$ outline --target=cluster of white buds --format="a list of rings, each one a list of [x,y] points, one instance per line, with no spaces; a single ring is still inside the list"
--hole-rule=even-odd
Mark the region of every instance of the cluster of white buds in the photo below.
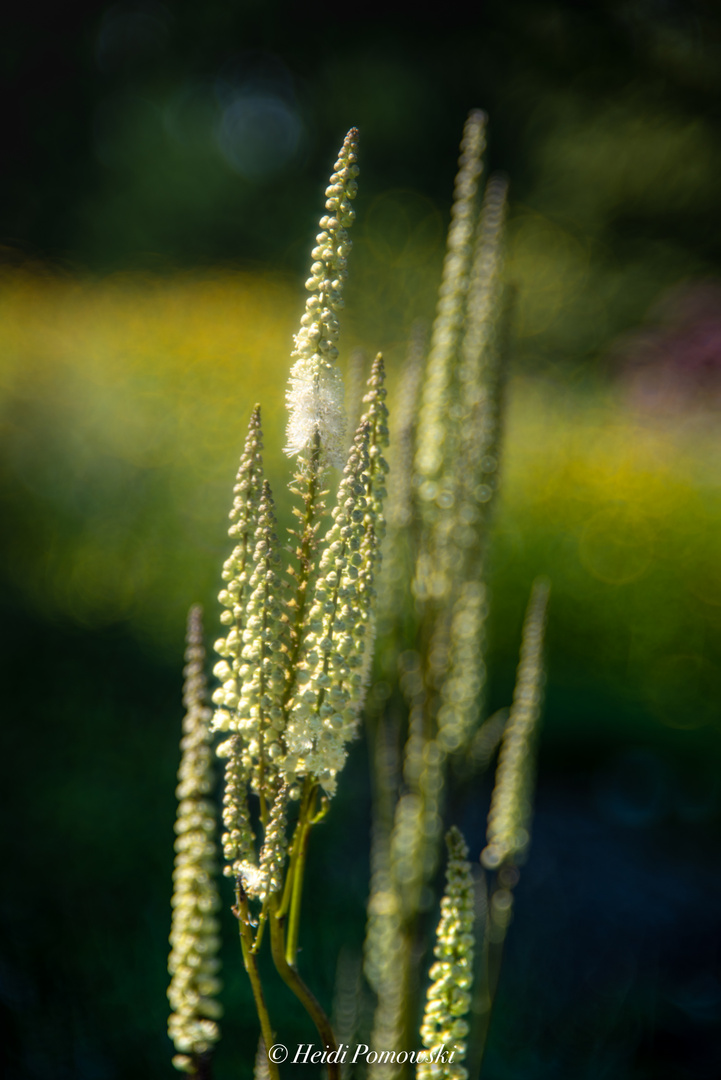
[[[236,506],[230,533],[240,541],[224,569],[227,585],[220,595],[230,629],[214,646],[222,658],[213,669],[221,684],[212,697],[217,706],[212,729],[233,733],[218,749],[219,756],[227,758],[223,848],[232,874],[248,878],[250,895],[263,895],[267,888],[262,876],[250,872],[252,843],[245,791],[246,786],[272,804],[284,783],[291,798],[299,797],[298,781],[307,775],[322,783],[329,795],[335,790],[335,777],[346,759],[346,744],[354,735],[368,675],[368,657],[371,650],[374,584],[379,558],[378,544],[384,529],[382,510],[387,466],[382,452],[388,438],[383,361],[376,357],[364,401],[366,407],[341,483],[309,598],[299,648],[291,666],[291,643],[284,601],[287,585],[280,575],[272,498],[268,484],[262,478],[260,422],[256,411],[253,415],[235,490],[245,491],[248,504],[241,512]]]
[[[214,808],[209,799],[213,784],[210,724],[210,712],[205,703],[204,650],[202,644],[201,609],[196,606],[191,609],[188,620],[184,697],[186,712],[183,723],[182,754],[177,791],[179,802],[176,827],[173,911],[168,968],[171,976],[168,997],[172,1011],[167,1029],[177,1051],[172,1063],[181,1071],[195,1072],[198,1058],[207,1054],[220,1037],[217,1020],[222,1010],[216,998],[221,986],[218,976],[219,926],[215,913],[220,905],[215,883],[216,857]]]
[[[365,427],[354,444],[339,488],[337,504],[332,513],[333,522],[326,536],[308,613],[307,630],[295,674],[296,689],[289,707],[289,719],[286,737],[290,756],[286,761],[287,779],[294,780],[296,776],[313,775],[329,787],[345,760],[344,745],[356,720],[350,704],[360,693],[362,655],[358,653],[359,638],[363,648],[362,615],[358,605],[358,581],[362,560],[360,549],[364,531],[368,453],[368,431]]]
[[[252,789],[258,793],[275,790],[276,762],[282,752],[278,740],[284,727],[282,703],[286,680],[287,646],[287,624],[283,618],[283,600],[285,585],[279,574],[280,563],[273,502],[269,484],[264,480],[259,500],[253,509],[256,522],[252,551],[246,565],[247,597],[240,621],[225,638],[216,643],[216,651],[227,658],[215,664],[214,673],[222,685],[213,695],[214,702],[220,706],[214,717],[214,730],[232,730],[243,737],[242,764],[249,771]]]
[[[351,205],[357,191],[357,129],[351,129],[346,137],[326,190],[326,214],[320,219],[320,229],[312,255],[311,275],[305,285],[310,294],[295,342],[287,401],[289,412],[286,454],[306,454],[318,437],[327,462],[341,466],[345,449],[345,419],[343,409],[343,383],[337,366],[339,327],[337,313],[343,304],[342,291],[347,274],[347,259],[351,246],[347,231],[356,216]]]
[[[222,836],[226,876],[241,877],[248,895],[264,897],[268,876],[254,864],[254,841],[248,805],[248,785],[258,794],[274,796],[272,755],[277,754],[277,744],[279,705],[285,683],[283,643],[286,629],[282,619],[282,582],[277,572],[278,560],[272,497],[269,486],[263,478],[260,408],[253,409],[235,486],[229,533],[236,546],[222,568],[225,585],[218,598],[225,609],[220,619],[229,629],[215,644],[215,651],[222,657],[213,670],[221,684],[212,695],[216,708],[212,724],[213,731],[232,732],[217,748],[218,757],[226,759],[223,818],[225,830]]]
[[[272,806],[268,824],[265,830],[263,846],[260,855],[260,870],[263,876],[263,886],[269,894],[277,893],[282,885],[282,875],[287,846],[286,825],[286,817],[288,801],[288,785],[283,783],[277,793]]]
[[[223,814],[223,823],[225,830],[222,836],[223,851],[226,864],[223,871],[225,876],[235,876],[249,872],[248,868],[253,865],[254,851],[254,836],[251,825],[248,803],[248,771],[243,764],[243,743],[240,735],[234,734],[215,749],[219,757],[226,759],[224,779]],[[252,895],[257,895],[251,884],[245,890]],[[257,892],[261,892],[260,883],[261,879],[256,877],[259,887]]]
[[[223,568],[222,622],[228,629],[214,646],[221,658],[213,670],[220,683],[214,694],[213,730],[229,733],[217,750],[226,763],[223,842],[227,875],[239,879],[246,896],[263,901],[281,889],[286,851],[287,802],[301,797],[301,780],[319,783],[331,794],[347,753],[346,744],[355,734],[368,672],[373,635],[372,610],[379,544],[384,528],[382,509],[387,468],[383,453],[388,437],[382,357],[376,358],[369,381],[364,413],[348,457],[330,527],[320,545],[317,536],[323,494],[317,481],[324,466],[335,462],[345,447],[341,376],[336,366],[339,310],[350,245],[346,230],[354,218],[357,131],[347,135],[326,193],[326,205],[307,288],[311,292],[295,343],[288,401],[290,412],[287,453],[299,454],[302,464],[292,490],[305,501],[296,566],[287,569],[296,582],[294,591],[281,571],[272,495],[263,475],[261,426],[258,406],[253,412],[237,478],[229,533],[236,546]],[[259,796],[263,838],[258,855],[250,821],[248,792]]]
[[[289,752],[283,764],[284,777],[291,785],[301,776],[313,776],[330,795],[335,791],[336,777],[346,760],[348,741],[354,737],[368,674],[367,658],[372,644],[372,611],[379,553],[378,542],[383,530],[382,504],[387,466],[382,453],[387,437],[383,360],[379,355],[374,363],[365,402],[366,406],[340,485],[330,527],[322,543],[322,552],[311,596],[301,648],[293,675],[296,687],[289,703],[285,740]]]
[[[219,596],[226,609],[223,620],[231,623],[228,633],[214,645],[221,658],[213,670],[221,685],[212,696],[217,707],[212,729],[233,733],[217,748],[218,755],[226,760],[223,843],[227,876],[241,877],[248,896],[263,898],[278,885],[285,850],[284,813],[287,791],[280,774],[285,751],[282,737],[285,724],[283,697],[286,689],[289,635],[284,613],[285,581],[281,578],[272,494],[268,482],[262,478],[262,438],[258,407],[252,414],[237,481],[230,536],[239,541],[223,572],[228,584]],[[256,866],[247,797],[248,788],[275,807],[266,833],[261,866]]]
[[[537,579],[534,583],[524,622],[521,651],[512,706],[503,736],[488,820],[487,835],[488,844],[481,854],[481,860],[486,869],[496,869],[507,860],[516,863],[522,859],[530,839],[531,794],[533,783],[533,740],[540,714],[544,675],[543,660],[544,629],[550,586],[546,579]]]
[[[213,693],[213,702],[220,707],[213,718],[213,730],[230,730],[230,710],[239,704],[237,674],[241,664],[251,563],[258,520],[258,510],[263,482],[262,459],[262,435],[260,419],[260,407],[256,406],[251,416],[243,453],[241,457],[234,490],[234,499],[230,514],[229,536],[235,541],[235,547],[223,566],[222,577],[226,584],[218,597],[225,610],[221,615],[221,622],[230,628],[225,637],[216,642],[215,649],[226,661],[222,686]]]
[[[368,491],[370,519],[366,518],[366,525],[372,522],[375,536],[380,543],[385,533],[385,521],[383,507],[387,493],[385,483],[389,468],[382,451],[387,448],[389,440],[388,421],[388,411],[386,405],[385,373],[382,355],[378,354],[373,363],[368,383],[368,390],[362,401],[366,408],[361,421],[369,426],[369,478]]]
[[[466,1080],[468,1073],[462,1063],[466,1054],[466,1038],[469,1028],[466,1018],[470,1008],[473,967],[474,886],[470,865],[467,860],[468,850],[460,831],[452,826],[446,837],[448,850],[447,885],[441,904],[441,917],[437,928],[434,952],[436,959],[429,972],[432,983],[427,992],[427,1002],[420,1034],[425,1047],[438,1051],[441,1047],[453,1052],[453,1062],[434,1061],[418,1064],[417,1080]]]

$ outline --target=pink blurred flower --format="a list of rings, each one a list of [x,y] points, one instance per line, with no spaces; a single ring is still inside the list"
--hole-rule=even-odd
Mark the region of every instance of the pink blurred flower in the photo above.
[[[647,326],[626,334],[616,344],[614,355],[631,401],[635,406],[648,410],[671,412],[689,409],[721,409],[721,282],[712,278],[683,282],[664,293],[650,311]]]

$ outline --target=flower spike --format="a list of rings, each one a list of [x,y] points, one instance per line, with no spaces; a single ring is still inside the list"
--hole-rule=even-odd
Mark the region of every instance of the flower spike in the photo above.
[[[214,668],[214,673],[223,683],[213,694],[213,701],[217,706],[212,725],[213,731],[228,731],[231,726],[231,712],[237,707],[239,699],[238,673],[242,663],[241,657],[247,612],[250,572],[263,480],[262,450],[263,446],[260,413],[260,406],[256,405],[252,413],[235,483],[233,504],[230,514],[229,536],[237,543],[223,567],[222,576],[226,584],[217,597],[225,609],[221,615],[221,622],[230,628],[225,637],[215,642],[215,650],[224,660]]]
[[[467,1080],[468,1072],[462,1064],[466,1054],[466,1038],[469,1028],[466,1017],[470,1008],[473,965],[474,888],[466,843],[457,827],[452,827],[446,837],[448,855],[446,891],[441,902],[441,917],[437,928],[434,955],[436,959],[429,972],[433,984],[428,988],[426,1009],[420,1032],[424,1047],[437,1051],[442,1047],[453,1052],[453,1063],[420,1063],[417,1069],[417,1080]]]
[[[534,758],[533,742],[540,715],[544,677],[543,650],[545,625],[550,586],[548,580],[540,578],[534,582],[524,621],[521,650],[512,705],[502,740],[488,820],[487,845],[481,854],[481,862],[488,869],[497,869],[503,862],[517,863],[523,860],[529,841]]]
[[[213,805],[208,799],[213,784],[211,738],[209,724],[211,714],[205,703],[206,687],[203,666],[205,652],[202,643],[202,612],[198,605],[190,609],[188,620],[184,697],[186,712],[183,722],[182,759],[178,774],[179,784],[176,792],[179,802],[176,827],[173,910],[168,969],[171,976],[168,997],[172,1011],[167,1029],[177,1051],[172,1063],[180,1070],[195,1074],[199,1059],[206,1056],[221,1036],[217,1022],[222,1010],[216,998],[221,986],[217,973],[219,969],[219,924],[215,914],[220,905],[214,877],[216,869],[215,820]]]
[[[339,327],[337,314],[343,303],[342,292],[347,273],[347,259],[351,246],[347,232],[356,215],[351,205],[357,191],[356,177],[358,173],[356,162],[358,131],[354,128],[348,132],[326,190],[326,214],[320,219],[320,229],[312,255],[311,275],[306,284],[309,295],[299,331],[296,335],[287,401],[289,412],[286,454],[308,456],[317,438],[326,461],[334,465],[341,465],[345,446],[345,424],[342,377],[337,366]]]
[[[482,169],[482,156],[485,145],[486,115],[478,109],[469,114],[464,129],[450,225],[436,316],[433,327],[421,408],[419,417],[416,468],[419,477],[425,481],[432,480],[441,470],[445,456],[448,431],[445,414],[447,406],[453,359],[458,347],[463,321],[471,262],[473,233],[476,219],[476,198],[478,182]],[[429,497],[427,488],[420,497]]]

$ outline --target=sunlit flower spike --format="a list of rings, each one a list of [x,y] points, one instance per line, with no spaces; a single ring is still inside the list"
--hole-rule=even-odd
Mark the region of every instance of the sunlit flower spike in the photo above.
[[[320,229],[312,255],[311,275],[305,284],[309,295],[299,331],[296,335],[287,401],[289,411],[286,454],[308,456],[316,443],[323,458],[333,465],[342,465],[345,447],[345,416],[343,410],[343,382],[337,365],[339,328],[337,313],[343,305],[342,291],[347,275],[347,259],[351,247],[347,231],[356,216],[351,204],[357,192],[357,131],[354,127],[347,134],[326,190],[326,214],[320,219]]]

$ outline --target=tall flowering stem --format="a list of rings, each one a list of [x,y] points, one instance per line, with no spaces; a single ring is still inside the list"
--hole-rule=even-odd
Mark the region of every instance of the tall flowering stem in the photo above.
[[[487,893],[486,914],[477,984],[474,993],[474,1012],[480,1017],[471,1052],[478,1070],[483,1059],[491,1013],[500,971],[504,942],[513,911],[513,890],[519,879],[519,866],[525,859],[530,841],[530,825],[535,764],[535,742],[541,710],[544,676],[543,648],[550,584],[545,578],[538,578],[533,585],[524,621],[520,654],[512,705],[504,728],[488,818],[487,843],[481,854],[481,865],[491,874]]]
[[[190,609],[188,618],[184,697],[186,712],[183,722],[182,755],[176,793],[179,801],[176,825],[173,913],[170,940],[172,948],[168,963],[171,980],[167,995],[171,1008],[168,1030],[177,1052],[173,1060],[175,1067],[199,1079],[209,1076],[209,1056],[220,1035],[217,1021],[222,1011],[217,998],[221,985],[219,978],[219,925],[216,914],[220,904],[214,876],[216,868],[215,815],[213,804],[209,800],[213,785],[210,721],[211,713],[206,704],[206,687],[203,666],[205,653],[202,642],[202,613],[199,606]]]
[[[512,704],[502,740],[488,821],[487,842],[480,859],[487,869],[496,869],[505,862],[517,863],[522,860],[530,840],[530,825],[534,764],[533,745],[540,716],[544,677],[543,656],[544,632],[550,585],[546,579],[540,578],[534,582],[524,622],[521,650]]]
[[[399,1050],[409,1042],[414,1021],[410,998],[417,979],[419,911],[439,858],[447,771],[470,766],[469,750],[480,721],[485,673],[484,646],[487,594],[484,578],[489,519],[497,475],[499,323],[503,227],[507,182],[491,176],[481,200],[486,114],[474,109],[464,125],[446,253],[427,361],[421,378],[417,347],[411,350],[395,416],[403,418],[399,443],[394,449],[394,465],[403,464],[406,481],[395,467],[389,515],[391,540],[381,622],[384,682],[394,678],[397,670],[409,720],[401,775],[394,777],[396,794],[392,824],[376,830],[378,865],[388,865],[388,874],[375,874],[369,906],[369,942],[365,964],[378,992],[373,1040],[383,1039]],[[384,1064],[384,1080],[398,1074],[398,1066]],[[385,942],[371,961],[370,940]],[[382,797],[376,799],[376,812],[389,816]],[[378,717],[376,737],[387,726],[385,718]],[[410,576],[412,597],[403,595]]]
[[[337,364],[339,331],[338,312],[343,305],[342,291],[347,275],[347,260],[351,245],[346,232],[356,217],[351,204],[356,194],[358,132],[354,127],[347,134],[326,190],[326,214],[320,219],[320,228],[312,254],[311,274],[305,285],[310,295],[296,337],[287,400],[289,412],[286,453],[301,456],[308,462],[318,443],[321,455],[333,464],[342,465],[345,445],[345,419],[343,411],[343,383]]]
[[[226,734],[217,754],[226,761],[223,844],[227,875],[236,881],[236,905],[244,962],[251,981],[265,1046],[272,1046],[273,1036],[256,962],[266,925],[276,969],[310,1014],[326,1047],[336,1047],[331,1024],[297,969],[303,879],[311,830],[326,812],[355,734],[369,674],[373,640],[373,608],[382,534],[386,466],[383,451],[388,439],[383,360],[377,356],[368,383],[363,415],[347,456],[342,381],[337,365],[338,319],[350,248],[347,230],[354,218],[357,134],[353,128],[345,139],[329,183],[307,287],[309,295],[294,345],[287,400],[289,411],[286,452],[298,459],[290,490],[301,501],[294,511],[299,520],[290,565],[283,566],[270,487],[263,474],[260,411],[254,409],[236,482],[230,531],[235,547],[222,572],[226,584],[220,595],[225,632],[215,645],[220,658],[213,671],[220,683],[214,694],[214,729]],[[322,532],[326,476],[330,466],[344,467],[328,527]],[[329,1075],[337,1075],[337,1064],[330,1062]]]
[[[383,453],[387,437],[383,357],[375,358],[364,401],[365,409],[345,468],[331,522],[322,543],[308,611],[307,627],[295,663],[295,689],[288,701],[285,766],[288,783],[297,783],[303,776],[303,797],[293,842],[285,893],[278,910],[279,918],[288,915],[285,961],[291,968],[295,967],[302,878],[311,827],[323,816],[347,756],[347,744],[355,737],[370,666],[367,659],[372,651],[374,586],[379,564],[378,536],[383,534],[384,524],[382,511],[387,467]],[[318,808],[319,785],[325,790]]]
[[[429,976],[432,981],[427,993],[427,1001],[420,1033],[424,1046],[437,1053],[442,1048],[453,1054],[453,1061],[424,1062],[417,1066],[417,1080],[467,1080],[468,1072],[462,1063],[466,1055],[466,1038],[470,1029],[466,1018],[470,1008],[473,964],[474,885],[465,842],[459,830],[453,826],[446,836],[448,855],[446,888],[441,904],[441,917],[437,928],[434,954],[436,961],[431,967]]]
[[[235,484],[229,534],[234,548],[224,564],[213,717],[205,706],[200,615],[191,611],[188,634],[183,758],[179,778],[169,1029],[177,1050],[174,1064],[200,1080],[209,1080],[211,1048],[219,1036],[214,824],[209,804],[211,731],[222,735],[216,752],[225,765],[222,844],[226,876],[232,879],[242,955],[260,1023],[256,1077],[279,1080],[278,1065],[268,1055],[276,1040],[260,975],[259,951],[267,938],[275,968],[317,1027],[330,1080],[339,1080],[337,1043],[329,1018],[299,972],[303,884],[312,829],[328,811],[369,691],[369,727],[376,770],[371,891],[364,967],[377,999],[371,1042],[380,1054],[377,1080],[399,1080],[412,1044],[422,952],[420,912],[427,909],[442,838],[448,776],[461,780],[501,747],[482,864],[491,877],[473,880],[465,842],[456,827],[447,832],[447,878],[420,1036],[430,1058],[418,1062],[417,1080],[466,1080],[482,1059],[519,864],[528,848],[534,766],[533,753],[543,678],[542,651],[548,584],[537,580],[528,607],[513,705],[481,723],[485,677],[486,559],[490,514],[497,488],[506,314],[501,269],[507,181],[491,176],[480,198],[486,115],[475,109],[464,127],[445,262],[427,362],[423,363],[425,331],[417,327],[400,391],[400,423],[389,521],[391,542],[378,626],[376,607],[385,519],[388,431],[383,358],[375,357],[364,398],[356,385],[351,414],[362,413],[353,437],[347,433],[338,360],[339,326],[357,187],[357,130],[348,132],[331,175],[312,258],[305,309],[294,343],[286,398],[289,412],[285,452],[296,459],[291,484],[297,522],[288,559],[278,538],[273,495],[263,469],[260,407],[253,410]],[[381,639],[382,681],[371,687],[375,635]],[[362,360],[351,365],[360,383]]]
[[[482,723],[485,681],[485,628],[488,606],[486,571],[489,532],[498,484],[502,394],[509,289],[503,283],[503,232],[508,184],[503,176],[491,176],[481,191],[486,117],[476,109],[469,114],[463,132],[446,255],[427,360],[422,375],[418,347],[411,349],[394,410],[399,442],[392,448],[393,480],[389,504],[389,545],[379,624],[381,665],[368,726],[376,745],[377,774],[374,797],[373,871],[364,964],[367,976],[378,996],[371,1042],[399,1051],[410,1043],[415,1022],[414,987],[418,985],[422,911],[437,864],[447,803],[448,776],[460,783],[487,766],[503,727],[497,716]],[[396,1080],[404,1070],[396,1060],[378,1065],[379,1080]],[[407,718],[405,749],[401,752],[403,719]]]
[[[445,412],[449,402],[449,390],[453,373],[453,360],[459,344],[463,323],[477,213],[476,198],[479,179],[482,169],[482,155],[485,145],[486,116],[481,110],[474,110],[469,114],[464,128],[454,193],[454,198],[436,314],[433,327],[420,415],[416,460],[417,475],[422,484],[432,481],[442,466],[448,429]],[[421,497],[434,497],[426,491]]]
[[[293,508],[299,523],[296,532],[295,565],[288,568],[296,586],[289,600],[292,645],[289,660],[290,676],[286,690],[286,703],[295,688],[295,671],[308,618],[308,596],[314,570],[318,533],[324,508],[323,474],[328,465],[343,466],[346,446],[343,381],[337,364],[339,332],[338,313],[343,305],[343,289],[347,276],[347,262],[351,247],[348,230],[355,218],[352,202],[357,192],[357,129],[353,128],[347,134],[325,192],[327,213],[322,216],[312,255],[311,275],[305,283],[309,294],[291,355],[292,363],[286,397],[289,414],[286,453],[297,458],[297,468],[290,491],[302,502],[302,509]]]

